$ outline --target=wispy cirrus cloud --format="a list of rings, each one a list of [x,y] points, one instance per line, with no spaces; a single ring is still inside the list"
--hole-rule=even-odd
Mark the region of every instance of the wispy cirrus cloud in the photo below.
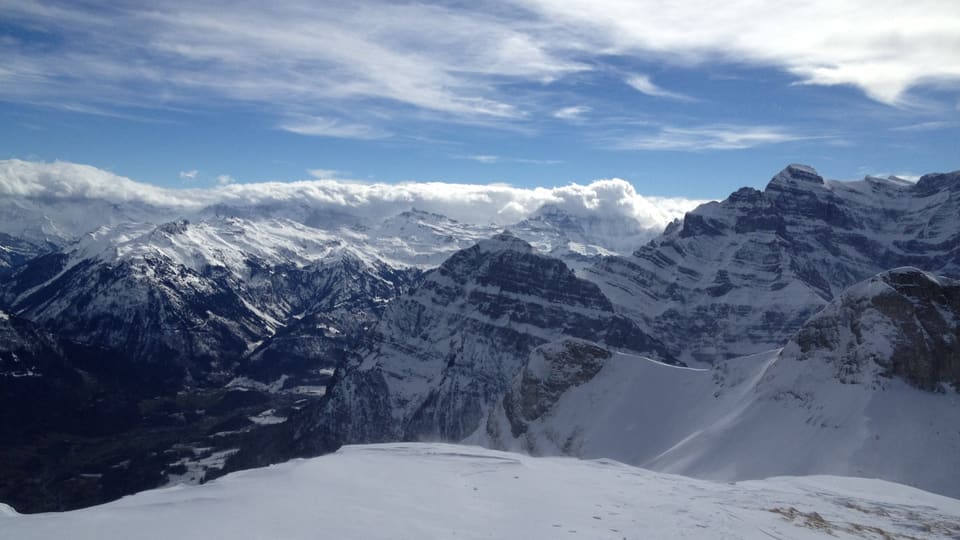
[[[792,74],[801,84],[855,86],[878,102],[902,105],[912,87],[930,83],[958,86],[960,76],[960,3],[935,0],[896,2],[815,0],[787,4],[732,0],[721,10],[707,0],[668,3],[631,0],[512,0],[499,4],[394,3],[378,0],[338,3],[293,0],[272,5],[241,1],[228,8],[213,0],[171,0],[144,8],[133,3],[80,3],[52,0],[3,2],[4,23],[27,30],[10,33],[0,45],[0,97],[9,101],[75,102],[92,114],[109,114],[115,103],[143,106],[219,104],[223,99],[269,108],[282,118],[294,113],[323,117],[347,124],[359,124],[358,104],[373,102],[439,114],[448,119],[488,119],[502,124],[526,118],[531,100],[521,85],[536,85],[538,94],[549,93],[551,83],[574,74],[592,72],[609,57],[637,58],[674,66],[745,65],[776,69]],[[641,92],[662,98],[689,99],[682,89],[663,89],[642,73],[629,80]],[[556,110],[556,100],[542,112],[573,118],[585,112],[571,107]]]
[[[642,74],[633,74],[626,78],[625,82],[634,89],[648,96],[670,99],[680,101],[697,101],[693,97],[680,93],[666,90],[653,83],[649,76]]]
[[[331,179],[336,178],[340,175],[340,171],[335,170],[331,169],[326,169],[314,168],[306,171],[312,178],[319,179]]]
[[[560,108],[552,113],[553,117],[564,120],[580,120],[593,109],[591,107],[582,105],[571,106]]]
[[[774,126],[708,125],[690,127],[668,126],[660,126],[647,132],[622,136],[608,141],[612,148],[623,150],[670,151],[739,150],[760,146],[812,138],[791,133],[780,127]]]
[[[551,51],[549,43],[494,11],[452,9],[444,5],[404,4],[370,1],[347,5],[298,1],[285,2],[268,8],[256,3],[239,3],[225,10],[219,2],[172,0],[145,10],[132,5],[97,6],[50,1],[8,3],[4,9],[6,22],[25,26],[51,40],[44,48],[16,38],[0,45],[5,61],[0,92],[7,99],[43,96],[52,100],[67,93],[103,105],[118,100],[162,103],[172,100],[191,102],[225,99],[267,105],[281,113],[296,111],[330,117],[323,104],[379,100],[460,118],[518,118],[525,114],[498,87],[495,80],[549,82],[568,73],[587,69],[586,65]],[[319,129],[302,129],[309,134]]]
[[[563,160],[525,158],[509,157],[505,157],[497,155],[487,154],[475,154],[471,155],[454,156],[455,158],[469,160],[484,164],[492,164],[504,162],[537,165],[554,165],[563,163]]]
[[[286,121],[278,125],[278,129],[302,135],[324,137],[367,140],[386,138],[390,135],[387,131],[368,125],[347,122],[331,118],[316,116],[300,116]]]
[[[115,137],[125,121],[175,120],[187,125],[217,117],[227,120],[205,132],[247,142],[208,149],[223,154],[225,148],[253,147],[291,159],[287,175],[310,168],[322,151],[302,160],[294,155],[323,146],[349,148],[335,163],[361,177],[400,178],[422,175],[426,165],[443,175],[482,182],[493,174],[517,182],[544,182],[550,173],[590,179],[597,170],[633,175],[627,158],[608,159],[608,148],[669,153],[653,158],[675,159],[673,152],[699,152],[703,162],[715,159],[713,152],[758,149],[751,157],[824,133],[842,132],[845,138],[822,138],[817,155],[867,153],[883,136],[942,154],[952,151],[939,129],[957,129],[956,95],[960,88],[960,3],[931,0],[882,4],[865,0],[819,0],[775,6],[744,0],[731,0],[719,12],[706,0],[665,3],[644,0],[508,0],[498,3],[359,1],[346,3],[291,0],[269,5],[245,0],[227,7],[215,0],[169,0],[146,7],[135,2],[73,2],[66,0],[0,0],[0,102],[28,105],[10,126],[33,124],[52,131],[61,117],[81,128],[105,127],[103,139]],[[233,156],[208,155],[182,137],[172,162],[202,169],[208,184]],[[45,156],[76,156],[53,137],[38,138],[25,151]],[[245,181],[269,174],[247,152],[229,167]],[[901,167],[922,171],[919,153],[904,151]],[[290,143],[293,135],[311,138],[274,153],[269,146]],[[259,122],[255,129],[224,133],[241,122]],[[701,193],[678,181],[669,187],[687,195]],[[37,114],[36,105],[79,113]],[[485,166],[450,161],[455,152]],[[752,90],[768,98],[752,106]],[[180,124],[158,128],[171,137]],[[791,149],[812,150],[811,144],[791,144]],[[155,182],[177,181],[167,172]],[[855,91],[810,86],[851,86]],[[937,106],[920,111],[920,99]],[[136,141],[145,154],[151,140]],[[419,159],[406,159],[407,148]]]
[[[954,121],[925,121],[927,122],[922,122],[890,128],[890,131],[905,132],[911,132],[932,131],[960,127],[960,122]]]
[[[501,161],[501,157],[497,155],[483,154],[475,154],[473,155],[459,156],[460,159],[464,159],[474,161],[485,164],[492,164]]]

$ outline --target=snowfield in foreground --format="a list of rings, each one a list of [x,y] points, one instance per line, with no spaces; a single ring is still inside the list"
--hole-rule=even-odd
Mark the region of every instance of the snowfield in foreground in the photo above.
[[[0,537],[22,540],[70,537],[75,540],[100,539],[333,539],[516,538],[531,539],[742,538],[746,539],[865,538],[955,538],[960,536],[960,501],[885,481],[825,476],[773,479],[735,483],[717,483],[648,471],[607,460],[585,461],[568,458],[537,458],[473,447],[442,444],[387,444],[345,447],[335,454],[237,473],[201,486],[180,486],[144,492],[101,506],[64,513],[21,515],[0,504]]]

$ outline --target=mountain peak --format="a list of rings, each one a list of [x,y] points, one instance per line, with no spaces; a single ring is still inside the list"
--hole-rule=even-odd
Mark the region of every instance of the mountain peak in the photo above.
[[[161,224],[156,227],[156,231],[172,236],[185,233],[190,224],[189,220],[183,219],[177,220]]]
[[[955,171],[950,173],[937,173],[927,174],[921,177],[917,183],[917,188],[923,192],[933,192],[945,190],[960,190],[960,171]]]
[[[523,253],[532,253],[533,249],[530,244],[516,236],[507,229],[502,232],[497,234],[490,238],[478,241],[476,247],[482,252],[487,253],[505,251],[515,251]]]
[[[895,288],[904,287],[930,285],[942,285],[945,280],[934,275],[914,267],[907,266],[888,270],[877,275],[877,279],[881,280]]]
[[[770,184],[790,183],[793,184],[799,183],[824,184],[824,179],[814,168],[806,165],[798,164],[790,164],[771,179]]]

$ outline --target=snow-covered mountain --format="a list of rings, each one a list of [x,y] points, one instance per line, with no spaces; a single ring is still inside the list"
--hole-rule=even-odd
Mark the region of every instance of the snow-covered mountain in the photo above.
[[[347,447],[332,455],[234,474],[200,486],[179,486],[145,492],[104,505],[66,513],[22,515],[0,504],[0,529],[11,538],[40,540],[62,538],[66,530],[72,539],[133,538],[148,540],[227,538],[233,540],[343,538],[385,539],[408,538],[520,538],[531,539],[586,538],[592,539],[653,538],[731,539],[908,538],[950,539],[960,532],[960,501],[884,481],[826,476],[773,479],[732,484],[703,481],[631,467],[610,460],[582,461],[563,458],[537,458],[470,447],[439,444],[389,444]]]
[[[0,215],[0,307],[46,338],[67,379],[92,367],[98,395],[143,375],[158,389],[102,404],[110,410],[155,412],[119,436],[120,422],[109,422],[115,438],[163,435],[148,445],[127,450],[102,437],[88,454],[72,453],[88,477],[65,476],[41,489],[73,489],[61,507],[92,502],[180,477],[200,478],[207,462],[230,469],[334,450],[344,443],[463,439],[536,453],[610,457],[658,469],[726,480],[784,474],[874,475],[947,493],[959,481],[942,470],[959,470],[957,432],[948,425],[956,410],[956,287],[952,281],[911,270],[893,271],[841,294],[848,286],[894,267],[912,265],[926,271],[957,278],[960,269],[960,173],[926,175],[916,185],[892,178],[845,182],[826,181],[810,168],[793,164],[772,179],[764,191],[743,188],[722,202],[702,205],[643,245],[676,204],[657,213],[620,180],[551,190],[407,185],[391,186],[318,182],[240,186],[211,190],[163,190],[85,170],[96,179],[65,180],[76,166],[18,183],[0,205],[16,212]],[[129,457],[145,460],[149,476],[123,479],[112,492],[93,479]],[[9,189],[11,165],[0,163],[0,192]],[[22,393],[24,411],[51,390]],[[455,215],[437,213],[442,201]]]
[[[28,261],[38,256],[57,250],[57,245],[47,242],[35,242],[19,237],[12,236],[5,233],[0,233],[0,277],[9,273],[14,269],[24,264]]]
[[[649,238],[675,209],[655,210],[623,181],[606,181],[593,190],[574,186],[555,194],[503,188],[466,187],[464,203],[444,185],[378,187],[331,182],[234,186],[217,190],[163,190],[88,167],[65,163],[39,164],[11,160],[0,163],[0,192],[4,192],[0,224],[0,305],[72,340],[130,351],[130,356],[147,363],[161,358],[189,382],[224,381],[239,373],[270,382],[286,375],[291,385],[329,371],[346,356],[343,350],[357,346],[357,335],[372,327],[389,301],[407,289],[421,270],[436,267],[452,254],[502,230],[506,216],[536,216],[517,225],[517,234],[536,239],[538,247],[583,267],[629,241],[608,232],[622,231]],[[436,207],[435,197],[450,198],[460,214],[499,219],[474,224],[420,209],[396,211],[409,201]],[[620,213],[591,210],[601,203],[627,209]],[[640,202],[650,216],[637,215]]]
[[[63,251],[37,258],[11,274],[2,285],[3,298],[18,314],[41,324],[60,335],[90,344],[123,350],[143,363],[163,362],[186,370],[190,378],[201,380],[208,376],[229,376],[233,364],[273,335],[289,321],[319,312],[348,324],[374,319],[379,306],[402,292],[415,273],[397,270],[328,233],[308,228],[294,222],[275,220],[252,222],[233,217],[193,224],[183,220],[158,225],[132,224],[100,229],[86,236]]]
[[[657,470],[719,480],[739,480],[782,475],[831,474],[883,478],[956,497],[960,495],[960,435],[956,428],[960,404],[960,391],[955,371],[960,362],[960,284],[910,268],[887,272],[851,287],[807,323],[783,349],[720,362],[708,370],[666,365],[646,358],[611,351],[586,342],[567,340],[538,347],[482,428],[468,441],[537,454],[563,454],[584,457],[607,457]]]
[[[593,245],[592,250],[627,253],[637,247],[632,238],[647,238],[659,233],[665,225],[696,205],[700,201],[643,197],[624,179],[600,180],[584,186],[574,184],[556,188],[521,189],[503,185],[471,185],[435,183],[374,184],[354,181],[321,180],[240,184],[211,188],[165,189],[128,179],[94,167],[64,162],[42,163],[0,159],[0,234],[41,246],[49,243],[61,247],[97,230],[129,223],[156,225],[184,219],[196,223],[234,217],[251,222],[289,222],[337,236],[345,242],[392,265],[434,267],[453,252],[531,217],[535,223],[554,211],[575,217],[575,221],[557,229],[532,232],[552,249],[568,240]]]
[[[572,213],[557,205],[547,204],[538,209],[532,216],[510,227],[511,232],[530,243],[537,250],[559,258],[578,271],[594,262],[601,257],[622,254],[628,254],[662,232],[663,230],[646,227],[633,218],[615,213],[603,214],[598,212],[582,215]]]
[[[642,332],[632,321],[615,313],[609,300],[593,284],[576,277],[562,261],[539,254],[529,244],[505,232],[454,255],[435,270],[427,273],[419,285],[390,304],[376,329],[365,354],[346,367],[330,390],[329,399],[304,419],[296,437],[306,439],[315,436],[348,443],[430,439],[458,440],[476,429],[485,411],[500,396],[532,348],[567,334],[596,341],[619,350],[628,350],[673,360],[658,341]]]
[[[617,307],[637,320],[683,358],[705,360],[749,354],[783,345],[791,334],[846,287],[892,267],[912,265],[947,277],[960,275],[960,172],[925,175],[915,185],[895,178],[868,178],[855,182],[826,181],[810,167],[792,164],[774,177],[763,192],[745,187],[723,201],[704,204],[667,228],[664,234],[637,250],[631,257],[608,257],[581,275],[597,283]]]

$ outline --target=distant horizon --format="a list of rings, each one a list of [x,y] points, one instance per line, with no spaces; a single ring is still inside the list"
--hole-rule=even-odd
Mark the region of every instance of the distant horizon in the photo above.
[[[522,188],[587,184],[598,178],[624,178],[646,196],[718,199],[742,186],[756,186],[789,163],[809,163],[828,178],[853,179],[867,175],[908,177],[960,167],[960,4],[932,0],[878,7],[865,0],[808,2],[794,6],[730,3],[719,14],[709,3],[687,2],[672,4],[610,0],[397,3],[368,0],[343,6],[296,1],[270,6],[171,1],[147,9],[132,4],[6,1],[0,30],[0,158],[84,163],[153,185],[170,188],[331,177],[377,182],[505,183]]]

